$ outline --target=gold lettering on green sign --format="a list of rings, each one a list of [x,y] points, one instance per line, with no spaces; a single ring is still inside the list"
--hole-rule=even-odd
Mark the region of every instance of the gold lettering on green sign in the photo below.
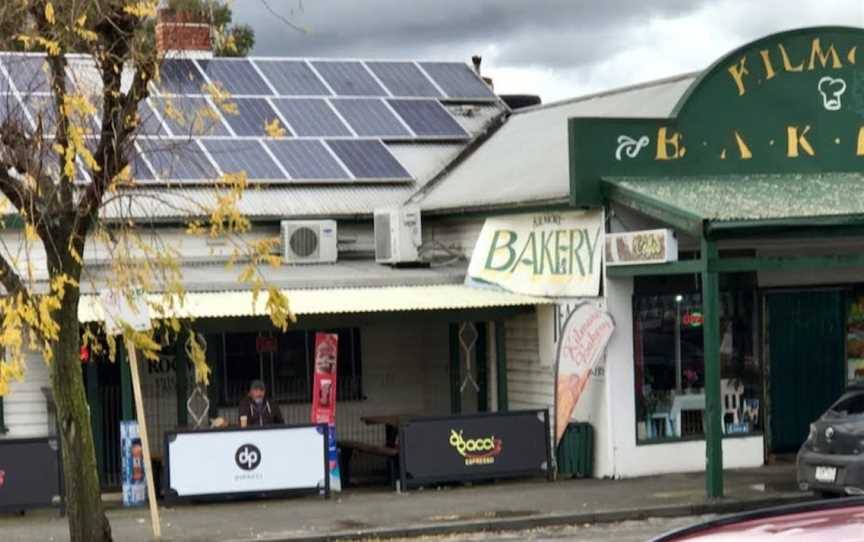
[[[736,130],[734,133],[735,139],[739,149],[740,157],[743,160],[747,160],[752,159],[752,153],[745,141],[739,132]]]
[[[788,72],[802,72],[804,68],[804,61],[802,60],[800,64],[796,66],[792,65],[788,54],[785,48],[782,44],[778,44],[778,47],[781,53],[782,60],[783,62],[784,70]]]
[[[764,66],[766,75],[766,80],[769,80],[775,77],[776,74],[770,57],[770,51],[766,49],[760,51]]]
[[[670,136],[667,127],[661,127],[658,129],[657,142],[656,160],[673,160],[683,158],[686,153],[686,148],[683,144],[683,135],[679,132],[673,132]]]
[[[808,69],[812,71],[814,69],[817,57],[823,68],[827,67],[829,60],[831,60],[832,68],[837,69],[841,68],[842,64],[838,54],[833,44],[829,45],[827,51],[823,52],[819,38],[813,38],[811,46],[811,54]]]
[[[739,96],[743,96],[746,92],[743,77],[749,73],[746,66],[747,56],[742,56],[736,64],[729,66],[728,70],[732,77],[738,89]]]
[[[857,156],[864,156],[864,125],[859,130],[858,134],[857,143]]]
[[[787,156],[791,158],[797,158],[799,155],[799,149],[811,156],[815,156],[815,151],[809,142],[806,138],[807,133],[811,130],[811,125],[806,125],[803,130],[799,130],[799,126],[787,126]]]

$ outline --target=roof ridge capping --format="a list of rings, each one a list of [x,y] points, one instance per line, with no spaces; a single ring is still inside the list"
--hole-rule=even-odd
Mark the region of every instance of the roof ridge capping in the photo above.
[[[678,82],[697,77],[702,71],[693,71],[653,80],[645,81],[619,87],[613,89],[605,90],[583,95],[518,109],[513,111],[511,115],[518,115],[535,111],[560,107],[584,101],[630,92]]]

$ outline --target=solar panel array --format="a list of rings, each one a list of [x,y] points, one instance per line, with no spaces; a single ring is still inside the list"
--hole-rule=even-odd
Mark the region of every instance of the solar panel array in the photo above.
[[[465,64],[403,61],[347,61],[284,59],[214,59],[170,59],[163,62],[151,97],[139,107],[140,126],[136,144],[140,153],[133,165],[136,178],[142,181],[211,181],[223,173],[246,171],[248,179],[259,181],[371,182],[412,180],[411,176],[383,142],[466,140],[469,136],[445,106],[447,102],[493,102],[498,100],[485,83]],[[0,98],[6,101],[0,114],[11,114],[13,102],[19,99],[33,129],[40,125],[49,134],[54,122],[44,58],[36,55],[0,54]],[[92,119],[94,129],[98,127],[98,119]]]

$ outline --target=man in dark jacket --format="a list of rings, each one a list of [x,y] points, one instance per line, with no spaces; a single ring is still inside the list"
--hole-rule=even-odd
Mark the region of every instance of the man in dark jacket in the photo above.
[[[255,427],[272,425],[285,423],[278,405],[269,401],[266,397],[266,388],[263,382],[259,380],[255,380],[251,382],[248,396],[241,400],[239,407],[239,418],[241,427]]]

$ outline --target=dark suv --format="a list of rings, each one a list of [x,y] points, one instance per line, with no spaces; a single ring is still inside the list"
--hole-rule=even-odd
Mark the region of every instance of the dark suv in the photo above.
[[[851,388],[818,419],[810,427],[810,434],[798,453],[797,462],[797,476],[800,487],[805,490],[809,489],[825,495],[839,494],[854,495],[864,495],[864,386]]]

